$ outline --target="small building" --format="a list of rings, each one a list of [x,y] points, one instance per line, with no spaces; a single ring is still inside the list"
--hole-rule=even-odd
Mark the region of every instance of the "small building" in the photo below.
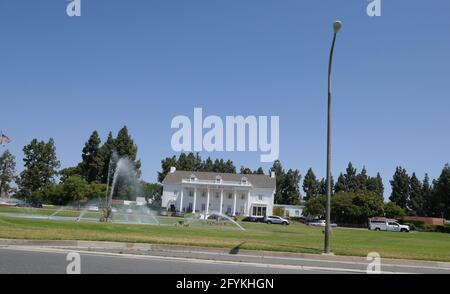
[[[301,205],[288,205],[280,204],[276,204],[275,203],[274,208],[280,208],[282,212],[282,217],[291,217],[289,218],[297,217],[301,217],[303,213],[305,206]]]
[[[212,211],[233,216],[241,215],[246,216],[263,216],[272,215],[276,185],[275,172],[271,176],[252,174],[239,174],[208,172],[177,171],[173,166],[163,181],[163,190],[161,206],[169,211],[178,212],[199,212],[208,214]]]

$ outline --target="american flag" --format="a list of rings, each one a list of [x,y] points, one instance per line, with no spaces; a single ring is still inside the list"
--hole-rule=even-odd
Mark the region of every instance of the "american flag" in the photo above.
[[[1,134],[0,141],[0,145],[3,145],[11,142],[11,139],[7,136],[3,134]]]

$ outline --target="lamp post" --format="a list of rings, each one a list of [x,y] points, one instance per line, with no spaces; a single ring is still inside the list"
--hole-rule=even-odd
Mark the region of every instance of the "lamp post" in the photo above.
[[[337,34],[342,26],[342,22],[336,20],[333,24],[333,39],[329,57],[328,76],[328,108],[327,131],[327,188],[326,211],[326,225],[325,230],[324,253],[329,254],[331,253],[330,246],[330,240],[331,222],[330,218],[331,212],[331,157],[331,74],[333,55],[336,38]]]

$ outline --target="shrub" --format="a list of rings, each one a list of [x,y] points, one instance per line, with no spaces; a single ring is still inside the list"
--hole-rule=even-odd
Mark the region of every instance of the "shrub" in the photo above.
[[[450,233],[450,226],[448,225],[424,225],[423,229],[421,230],[424,232],[433,232],[446,233]]]
[[[411,230],[414,226],[414,230],[422,230],[425,224],[423,221],[409,220],[410,221],[400,220],[399,223],[402,224],[409,225],[411,228]]]
[[[413,223],[406,222],[402,224],[404,225],[408,225],[412,231],[416,230],[416,225]]]
[[[282,217],[284,215],[284,211],[282,207],[274,207],[273,210],[273,215]]]

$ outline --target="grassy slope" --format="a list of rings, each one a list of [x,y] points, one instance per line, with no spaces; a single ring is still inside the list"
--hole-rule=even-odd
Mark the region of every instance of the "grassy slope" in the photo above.
[[[84,223],[42,220],[23,219],[0,216],[0,238],[36,239],[57,240],[90,240],[188,245],[226,248],[231,249],[237,246],[243,249],[265,250],[308,253],[321,253],[323,241],[322,228],[313,228],[301,225],[295,225],[287,227],[261,224],[244,224],[247,231],[240,231],[230,226],[201,225],[199,224],[188,227],[127,225],[98,223]],[[333,230],[332,241],[333,252],[339,255],[349,255],[364,256],[373,251],[380,253],[381,257],[444,261],[450,261],[450,235],[437,233],[413,233],[375,232],[341,228]]]

